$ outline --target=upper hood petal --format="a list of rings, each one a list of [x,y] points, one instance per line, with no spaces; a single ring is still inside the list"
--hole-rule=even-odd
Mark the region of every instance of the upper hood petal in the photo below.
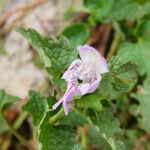
[[[78,50],[80,56],[82,61],[86,64],[90,66],[91,69],[95,69],[96,73],[101,74],[108,72],[108,66],[106,61],[104,57],[95,49],[94,48],[87,45],[82,45],[84,46],[78,46],[77,50]]]

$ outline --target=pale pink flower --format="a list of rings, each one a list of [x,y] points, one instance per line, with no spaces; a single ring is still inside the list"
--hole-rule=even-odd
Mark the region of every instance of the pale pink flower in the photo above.
[[[85,95],[85,94],[94,92],[96,89],[100,84],[101,78],[101,74],[108,72],[108,68],[107,63],[104,57],[95,49],[94,48],[87,45],[82,45],[84,46],[78,46],[77,51],[78,49],[79,55],[81,59],[77,59],[72,62],[70,66],[64,74],[63,73],[62,79],[65,79],[67,83],[67,89],[63,97],[56,103],[52,106],[52,109],[56,109],[62,102],[66,116],[68,114],[70,106],[69,103],[75,96],[80,96]]]

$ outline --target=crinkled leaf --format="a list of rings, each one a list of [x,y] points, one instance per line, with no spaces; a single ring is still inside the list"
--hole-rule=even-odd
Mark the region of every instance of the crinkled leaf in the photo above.
[[[150,130],[150,118],[149,120],[150,116],[149,118],[150,112],[150,100],[149,102],[150,94],[150,77],[146,77],[148,78],[144,81],[143,87],[139,87],[139,91],[135,94],[132,94],[133,97],[139,100],[140,105],[139,106],[140,111],[139,109],[139,111],[142,116],[142,118],[139,123],[143,129],[145,129],[149,134]]]
[[[39,143],[41,144],[41,149],[44,150],[71,150],[76,143],[76,137],[75,130],[71,128],[68,126],[53,126],[49,124],[49,119],[51,115],[51,111],[50,113],[47,113],[46,117],[42,123],[40,127]]]
[[[109,138],[103,134],[100,133],[93,128],[91,126],[88,130],[88,142],[93,145],[99,149],[103,148],[105,150],[125,150],[125,146],[123,142],[119,141],[114,138],[113,140],[113,138]]]
[[[63,30],[65,31],[62,32],[62,36],[63,35],[69,39],[71,44],[76,47],[78,45],[82,44],[86,41],[89,36],[90,33],[89,28],[86,24],[82,23],[77,23],[75,24],[74,24],[70,26]]]
[[[123,143],[118,141],[116,141],[115,136],[115,135],[121,131],[120,126],[119,128],[120,124],[120,123],[118,119],[114,117],[113,112],[113,110],[112,109],[109,109],[105,110],[101,112],[100,111],[98,115],[97,113],[97,121],[98,121],[97,123],[99,132],[102,136],[109,144],[111,148],[111,149],[112,150],[119,150],[120,147],[124,149],[125,149],[125,147]],[[104,149],[107,150],[109,150],[110,148],[106,146]]]
[[[110,65],[110,69],[113,75],[114,79],[114,85],[115,89],[121,92],[125,92],[126,93],[128,92],[133,88],[137,81],[137,67],[134,63],[127,61],[126,61],[121,58],[117,57],[113,57],[110,61],[109,63]]]
[[[7,105],[11,104],[19,100],[19,98],[14,96],[8,95],[5,91],[0,89],[0,110],[4,109]]]
[[[118,55],[125,61],[131,61],[137,64],[138,66],[138,70],[141,75],[143,75],[147,73],[148,74],[150,74],[150,66],[149,62],[150,58],[150,42],[148,41],[141,41],[138,43],[134,43],[136,44],[130,43],[126,43],[122,45],[121,46],[118,52]]]
[[[33,91],[29,91],[29,98],[28,102],[24,105],[23,104],[22,109],[30,113],[31,114],[34,127],[39,127],[39,125],[40,125],[42,121],[45,116],[48,109],[48,105],[46,101],[46,98],[43,96],[38,92]]]
[[[89,94],[91,95],[87,95],[80,98],[77,102],[77,106],[83,108],[92,108],[97,111],[98,111],[102,110],[102,106],[100,102],[100,100],[104,99],[105,97],[99,95],[93,94]]]
[[[98,94],[106,98],[110,99],[114,99],[121,95],[121,94],[126,93],[127,93],[133,88],[137,81],[137,69],[136,65],[130,62],[117,57],[113,57],[109,62],[110,70],[110,72],[103,75],[103,77],[100,85],[96,92],[96,94]]]
[[[97,124],[99,128],[100,133],[103,133],[107,135],[107,137],[113,137],[115,134],[120,132],[120,127],[119,129],[120,124],[119,120],[116,118],[114,118],[113,111],[110,109],[109,109],[99,112],[97,118],[98,116],[98,120]]]
[[[66,116],[61,119],[60,122],[61,125],[65,125],[73,127],[78,126],[83,126],[88,123],[85,117],[80,114],[79,112],[73,111],[71,112]]]
[[[97,147],[100,147],[98,146],[102,147],[101,146],[106,147],[110,148],[109,144],[105,138],[92,127],[91,126],[88,130],[87,136],[88,138],[88,142],[93,145]]]
[[[73,48],[72,47],[69,42],[68,39],[63,36],[61,36],[57,38],[42,37],[40,34],[33,29],[27,28],[29,29],[21,28],[17,28],[16,31],[23,35],[30,43],[33,47],[39,54],[43,60],[44,64],[45,62],[45,67],[48,67],[48,72],[54,77],[52,78],[56,78],[56,83],[60,80],[60,76],[64,71],[71,63],[77,56],[77,51]]]

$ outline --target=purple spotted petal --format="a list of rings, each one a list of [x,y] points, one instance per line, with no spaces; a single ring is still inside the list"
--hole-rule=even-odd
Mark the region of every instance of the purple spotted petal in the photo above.
[[[69,79],[71,79],[73,74],[77,67],[79,67],[83,62],[79,59],[77,59],[73,61],[69,67],[65,72],[62,77],[63,80],[64,78],[67,82],[71,80]]]
[[[81,94],[80,93],[81,96],[87,94],[87,93],[91,93],[94,92],[99,85],[101,80],[101,75],[98,75],[96,79],[94,79],[96,80],[91,83],[86,83],[82,84],[77,88],[79,89]]]
[[[102,74],[108,72],[108,68],[107,63],[104,57],[95,49],[94,48],[87,45],[82,45],[84,46],[78,46],[78,48],[77,48],[82,61],[86,64],[88,65],[98,73],[96,74]]]
[[[96,80],[92,83],[91,83],[89,88],[88,93],[91,93],[95,91],[98,87],[100,83],[101,79],[101,75],[98,75]]]

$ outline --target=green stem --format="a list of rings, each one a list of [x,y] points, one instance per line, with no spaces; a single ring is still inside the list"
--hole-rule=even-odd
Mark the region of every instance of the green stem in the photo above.
[[[120,33],[116,32],[114,38],[114,39],[110,48],[109,52],[107,56],[107,60],[111,58],[115,53],[117,49],[118,45],[120,41],[121,35],[120,37]]]
[[[10,131],[20,142],[20,143],[26,147],[31,150],[34,150],[34,148],[26,142],[26,141],[23,136],[20,135],[11,125],[5,117],[3,112],[1,111],[0,111],[8,127]]]
[[[99,117],[97,112],[95,111],[96,118],[99,124],[100,124],[100,122]]]
[[[82,148],[86,150],[87,148],[87,140],[85,130],[86,129],[82,128],[80,129],[81,133],[81,144]]]
[[[56,114],[49,119],[49,123],[51,124],[55,124],[57,121],[58,120],[64,115],[64,111],[63,106]]]
[[[113,25],[115,32],[114,38],[111,45],[110,49],[106,58],[107,58],[107,60],[111,58],[115,53],[117,49],[117,48],[122,36],[122,33],[119,26],[117,22],[114,22]]]
[[[15,122],[13,128],[14,126],[15,131],[16,130],[22,125],[23,121],[27,118],[28,114],[28,112],[22,112],[18,117]]]

